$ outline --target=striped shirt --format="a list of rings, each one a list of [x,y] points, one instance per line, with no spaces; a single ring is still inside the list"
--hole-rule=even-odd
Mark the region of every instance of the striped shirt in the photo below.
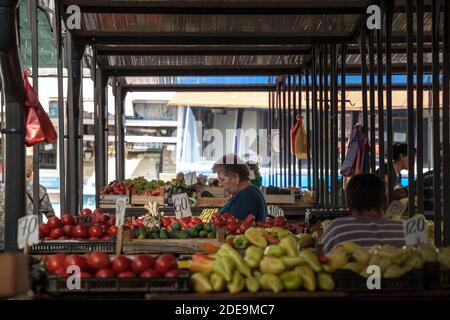
[[[405,241],[403,227],[403,223],[399,221],[386,220],[382,219],[370,218],[360,217],[362,218],[348,217],[334,219],[326,228],[322,236],[321,241],[323,248],[324,254],[326,254],[341,243],[351,241],[363,247],[369,248],[370,247],[377,244],[389,244],[398,247],[405,245]]]

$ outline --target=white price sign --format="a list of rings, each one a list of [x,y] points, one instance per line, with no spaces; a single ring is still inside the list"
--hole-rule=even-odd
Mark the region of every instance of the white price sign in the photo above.
[[[403,222],[404,231],[405,237],[405,241],[406,245],[411,246],[422,244],[428,244],[428,238],[425,217],[419,214]]]
[[[256,179],[255,173],[254,170],[250,170],[250,172],[249,179],[252,180]]]
[[[185,176],[185,184],[189,186],[191,186],[197,183],[196,171],[193,172],[187,173]]]
[[[402,216],[405,212],[407,209],[407,207],[400,201],[393,201],[386,211],[385,214],[385,218],[388,219],[393,217],[394,216]]]
[[[29,246],[39,243],[38,226],[38,217],[35,215],[30,215],[23,217],[18,220],[18,225],[17,240],[18,248],[21,249],[25,247],[25,243],[29,242],[28,243]]]
[[[120,227],[119,228],[123,226],[125,217],[126,201],[126,199],[124,198],[118,198],[116,201],[116,226]]]
[[[268,211],[268,215],[274,217],[283,216],[285,215],[283,210],[276,206],[270,205],[267,207]]]
[[[173,195],[172,200],[174,208],[176,218],[178,219],[186,217],[192,216],[191,208],[190,208],[188,196],[185,192],[181,194]]]

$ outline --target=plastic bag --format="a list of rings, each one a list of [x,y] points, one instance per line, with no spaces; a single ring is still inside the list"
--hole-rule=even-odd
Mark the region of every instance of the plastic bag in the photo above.
[[[25,143],[28,147],[42,142],[53,143],[57,138],[57,133],[48,115],[43,108],[39,101],[36,93],[30,84],[28,78],[28,72],[24,70],[24,83],[26,95],[25,106]]]
[[[307,146],[307,135],[306,130],[304,126],[303,120],[303,116],[297,116],[297,122],[294,127],[290,129],[291,141],[291,153],[295,155],[299,160],[307,159],[308,155]]]

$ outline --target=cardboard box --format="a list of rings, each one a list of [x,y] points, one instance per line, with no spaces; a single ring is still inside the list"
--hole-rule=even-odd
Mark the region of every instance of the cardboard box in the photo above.
[[[30,285],[29,264],[28,256],[21,254],[5,253],[0,255],[0,298],[6,298],[15,296],[19,294],[24,293],[30,289]]]

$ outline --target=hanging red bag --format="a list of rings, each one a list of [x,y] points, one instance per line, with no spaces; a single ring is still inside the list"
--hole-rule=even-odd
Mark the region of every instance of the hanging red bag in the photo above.
[[[307,135],[306,130],[303,123],[303,116],[297,116],[297,122],[294,127],[290,129],[291,143],[291,153],[295,155],[298,160],[307,159],[308,155],[307,148]]]
[[[24,83],[26,95],[25,106],[25,143],[28,147],[42,142],[53,143],[57,138],[57,134],[52,122],[40,103],[36,93],[30,84],[28,79],[29,75],[28,71],[24,71]]]

